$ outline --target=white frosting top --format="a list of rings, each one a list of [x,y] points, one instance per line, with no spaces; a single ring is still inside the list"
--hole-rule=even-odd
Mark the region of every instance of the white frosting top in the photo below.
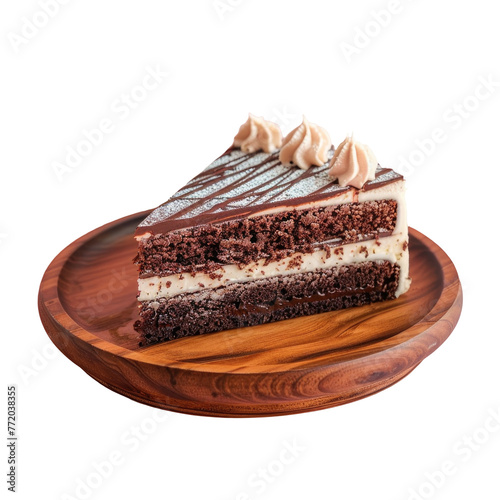
[[[329,175],[334,179],[338,179],[340,186],[345,186],[349,185],[358,188],[362,188],[367,181],[375,179],[375,173],[378,163],[374,154],[369,147],[356,141],[352,135],[346,138],[337,148],[331,161]]]
[[[321,166],[328,160],[328,152],[331,146],[331,142],[328,132],[323,128],[315,124],[309,122],[303,116],[303,123],[288,134],[283,141],[279,157],[282,164],[287,165],[295,164],[302,169],[306,170],[313,165]]]
[[[249,114],[249,118],[240,128],[234,139],[233,146],[240,147],[243,152],[251,153],[262,150],[266,153],[271,153],[279,149],[282,139],[282,135],[279,126],[272,122],[265,120],[261,117],[259,117]]]

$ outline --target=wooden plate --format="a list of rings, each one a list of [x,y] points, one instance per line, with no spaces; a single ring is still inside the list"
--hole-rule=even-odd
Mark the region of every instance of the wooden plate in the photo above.
[[[461,286],[453,263],[437,245],[416,230],[410,229],[410,266],[413,282],[410,291],[396,300],[334,312],[177,340],[154,346],[140,348],[133,324],[137,318],[136,287],[137,271],[132,261],[136,252],[136,243],[132,236],[136,226],[148,212],[143,212],[105,225],[76,240],[58,255],[45,272],[39,291],[39,309],[42,322],[51,340],[70,359],[103,385],[136,401],[170,410],[201,415],[224,416],[263,416],[289,414],[326,408],[356,400],[375,393],[395,383],[412,371],[421,361],[439,347],[450,334],[458,321],[462,304]]]

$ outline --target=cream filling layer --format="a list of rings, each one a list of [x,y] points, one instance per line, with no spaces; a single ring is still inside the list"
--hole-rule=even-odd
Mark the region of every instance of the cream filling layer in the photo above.
[[[143,301],[153,300],[162,297],[168,298],[184,293],[191,293],[207,289],[214,289],[232,283],[239,282],[243,283],[271,277],[295,274],[333,268],[339,266],[379,260],[397,263],[400,267],[400,279],[396,294],[396,297],[408,290],[410,282],[409,277],[408,234],[405,232],[381,238],[377,240],[369,240],[339,246],[331,248],[330,256],[325,250],[317,250],[309,254],[295,253],[284,259],[266,264],[264,258],[240,268],[237,264],[226,265],[214,272],[220,277],[214,279],[204,272],[200,272],[193,275],[187,273],[167,276],[143,278],[138,280],[139,290],[138,300]]]

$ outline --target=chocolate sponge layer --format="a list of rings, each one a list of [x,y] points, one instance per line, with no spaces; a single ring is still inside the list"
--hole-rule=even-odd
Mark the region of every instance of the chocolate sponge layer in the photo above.
[[[378,301],[394,298],[399,278],[399,266],[385,261],[369,261],[363,263],[343,266],[322,271],[262,279],[249,283],[236,283],[217,289],[185,294],[168,299],[163,298],[153,301],[142,303],[140,314],[141,319],[136,326],[141,333],[143,344],[151,344],[183,337],[260,324],[367,304]]]
[[[161,276],[204,269],[208,272],[213,271],[223,265],[236,263],[244,265],[260,259],[279,260],[295,252],[311,253],[314,249],[331,240],[338,240],[338,245],[358,241],[360,236],[364,238],[374,238],[383,235],[391,234],[395,226],[397,215],[397,202],[393,200],[381,200],[361,203],[355,203],[304,210],[296,210],[242,219],[216,224],[202,225],[165,234],[155,235],[140,242],[136,259],[141,277]]]

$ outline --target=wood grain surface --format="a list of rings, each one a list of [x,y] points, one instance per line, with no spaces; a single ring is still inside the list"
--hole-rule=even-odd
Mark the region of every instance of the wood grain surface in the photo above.
[[[148,212],[126,217],[97,229],[73,242],[56,257],[44,274],[39,291],[39,309],[42,322],[51,340],[70,359],[103,385],[134,400],[156,407],[193,414],[217,416],[260,416],[279,415],[316,410],[350,402],[375,393],[393,384],[408,374],[426,357],[439,347],[450,334],[458,321],[462,304],[461,286],[453,263],[437,245],[416,230],[410,229],[410,271],[413,281],[410,291],[396,300],[345,310],[177,340],[141,349],[133,324],[137,319],[137,271],[132,261],[136,252],[136,243],[132,236],[137,225]]]

